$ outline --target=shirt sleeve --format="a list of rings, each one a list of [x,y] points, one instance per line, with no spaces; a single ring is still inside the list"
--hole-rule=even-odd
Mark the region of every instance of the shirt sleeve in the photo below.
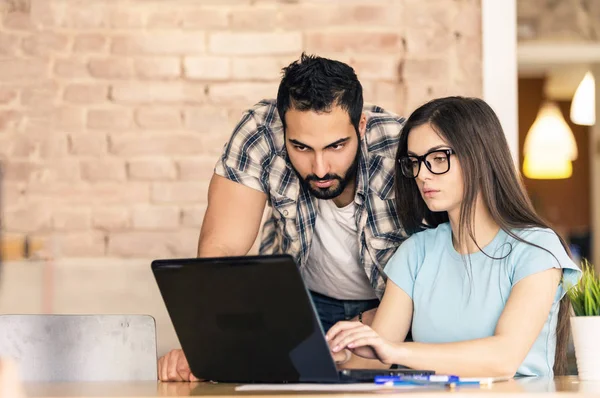
[[[267,178],[267,168],[270,162],[272,152],[265,136],[265,127],[257,124],[252,112],[246,112],[242,118],[225,147],[222,154],[217,163],[214,170],[215,174],[222,176],[232,181],[237,182],[254,189],[264,192],[268,192]]]
[[[385,273],[390,280],[408,294],[411,299],[413,298],[414,288],[415,281],[422,261],[422,256],[419,255],[421,251],[420,248],[418,234],[412,236],[401,244],[388,262],[384,270]]]
[[[561,299],[565,292],[565,289],[575,284],[581,276],[581,271],[577,265],[572,261],[555,232],[548,229],[532,229],[520,235],[527,242],[531,243],[518,242],[514,247],[512,266],[513,264],[512,282],[513,286],[525,277],[553,268],[557,268],[562,269],[563,275],[563,281],[559,296]]]

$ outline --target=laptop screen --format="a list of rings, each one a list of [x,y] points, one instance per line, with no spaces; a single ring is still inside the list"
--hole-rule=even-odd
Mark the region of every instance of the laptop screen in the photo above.
[[[178,337],[193,372],[197,377],[220,381],[241,382],[256,381],[260,382],[335,381],[339,377],[309,295],[294,261],[291,256],[247,256],[241,257],[206,259],[160,260],[153,262],[152,269]]]

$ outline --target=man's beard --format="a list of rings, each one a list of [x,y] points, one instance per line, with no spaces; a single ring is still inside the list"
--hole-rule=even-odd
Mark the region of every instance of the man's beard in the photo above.
[[[319,199],[328,200],[336,198],[342,193],[349,183],[354,182],[355,178],[357,174],[359,158],[360,158],[360,144],[353,162],[346,172],[343,177],[336,174],[331,174],[329,173],[320,178],[313,174],[311,174],[304,178],[296,171],[299,178],[302,183],[312,195]],[[317,187],[310,184],[311,181],[319,182],[320,181],[327,181],[332,180],[337,181],[337,185],[335,182],[330,187],[322,188]]]

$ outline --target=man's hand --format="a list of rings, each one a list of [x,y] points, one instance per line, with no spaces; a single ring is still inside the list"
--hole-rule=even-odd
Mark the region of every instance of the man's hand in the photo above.
[[[182,350],[178,349],[175,349],[159,359],[158,364],[158,376],[160,381],[200,381],[191,372],[188,362]]]
[[[0,359],[0,398],[20,398],[25,397],[23,387],[19,379],[17,368],[14,362],[5,358]]]
[[[365,311],[362,314],[362,323],[366,325],[371,326],[373,322],[377,309],[378,308],[373,308],[373,309]],[[357,316],[350,320],[353,321],[359,322],[357,321],[359,321],[358,316]]]

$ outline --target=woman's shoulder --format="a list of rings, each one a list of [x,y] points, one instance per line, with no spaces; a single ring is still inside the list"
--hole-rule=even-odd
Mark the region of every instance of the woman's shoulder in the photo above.
[[[549,228],[539,227],[527,227],[525,228],[519,228],[511,229],[511,232],[516,236],[509,236],[509,239],[514,240],[516,245],[521,246],[524,248],[530,247],[534,245],[540,246],[549,249],[564,248],[562,241],[558,234],[553,230]],[[518,237],[518,239],[514,237]]]
[[[430,250],[435,247],[440,247],[443,241],[451,236],[451,229],[449,223],[442,223],[435,227],[430,227],[411,235],[407,240],[402,243],[398,249],[399,252],[414,251],[422,254],[426,249]]]
[[[427,242],[441,238],[445,238],[452,233],[450,225],[447,221],[438,225],[434,227],[429,227],[413,235],[411,238],[413,237],[418,240],[425,242]]]
[[[510,258],[516,273],[526,275],[532,272],[541,270],[552,267],[567,270],[567,279],[571,279],[575,280],[579,272],[579,268],[572,260],[565,242],[559,236],[555,231],[549,228],[533,227],[528,228],[516,229],[511,230],[519,239],[512,237]]]
[[[450,232],[449,224],[446,223],[414,233],[406,240],[401,244],[386,265],[384,271],[397,285],[401,287],[412,297],[412,286],[405,285],[410,280],[414,281],[422,266],[426,252],[429,254],[432,250],[444,246],[441,240],[443,235],[447,239]]]

